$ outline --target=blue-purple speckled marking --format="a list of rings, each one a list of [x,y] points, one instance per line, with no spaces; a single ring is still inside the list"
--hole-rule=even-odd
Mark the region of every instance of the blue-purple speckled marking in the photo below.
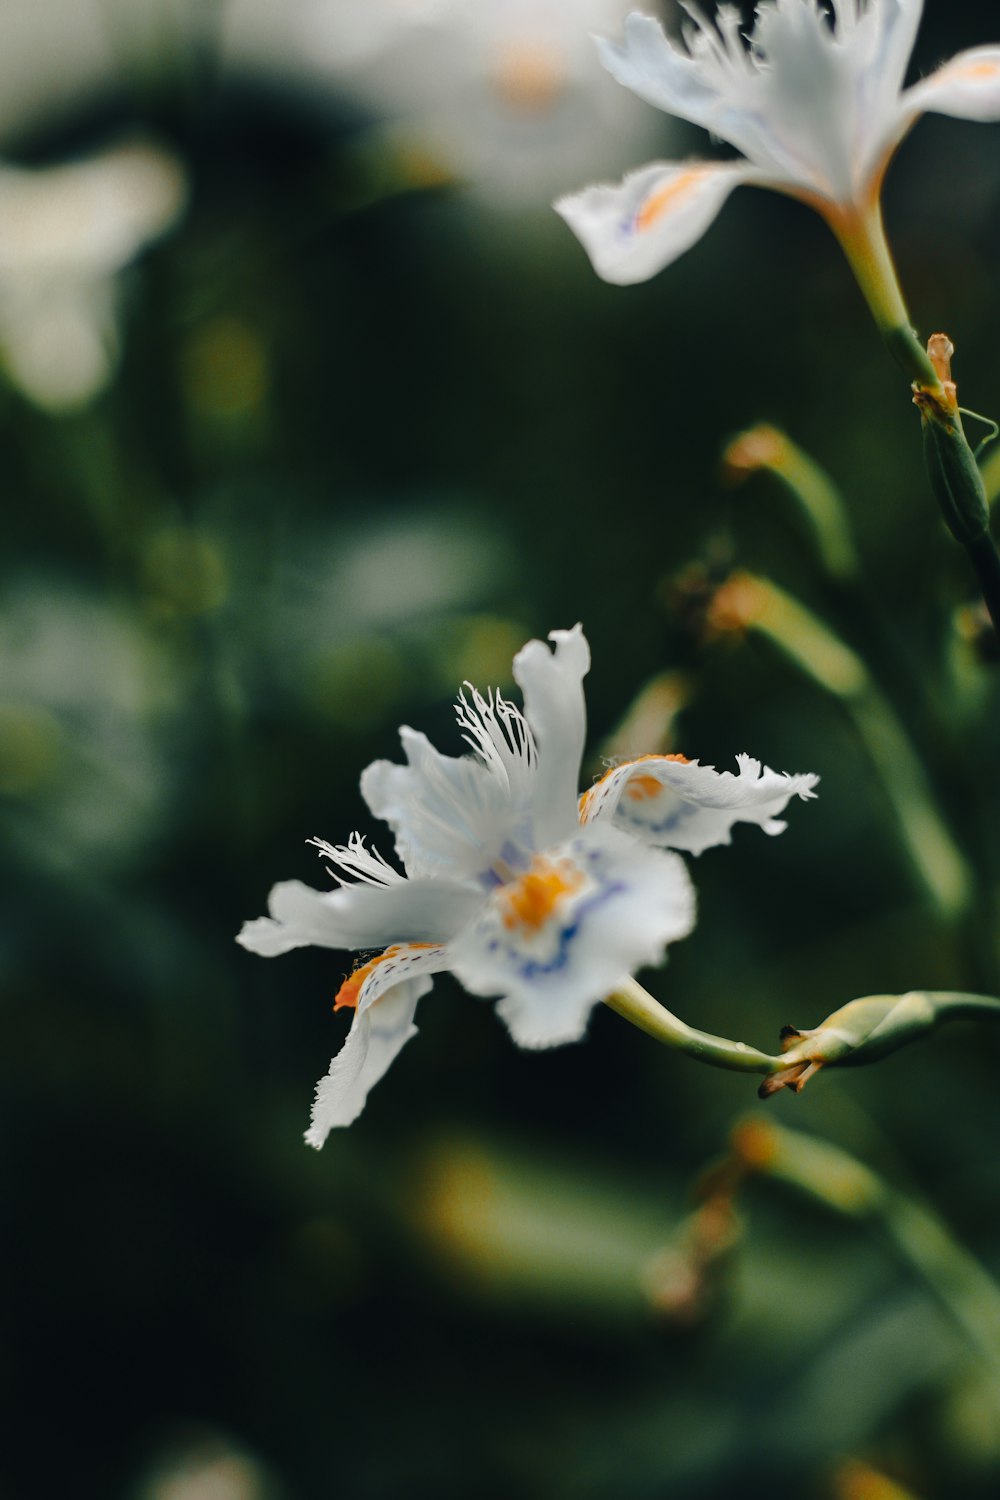
[[[703,809],[694,804],[682,802],[677,808],[660,821],[653,822],[631,815],[619,805],[618,814],[623,821],[648,833],[662,834],[674,830],[684,821],[695,814],[700,813]]]
[[[591,913],[615,897],[627,892],[628,888],[622,881],[614,881],[602,885],[579,904],[573,921],[560,930],[558,948],[554,956],[548,961],[521,958],[517,951],[504,945],[507,956],[514,960],[521,978],[529,980],[554,973],[567,966],[571,947],[583,924]],[[595,863],[602,856],[596,851],[587,851],[587,863]],[[495,952],[502,946],[500,939],[492,939],[488,944],[488,951]]]

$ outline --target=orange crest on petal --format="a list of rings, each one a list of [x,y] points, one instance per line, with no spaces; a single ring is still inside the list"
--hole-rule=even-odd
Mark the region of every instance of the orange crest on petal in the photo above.
[[[404,949],[426,949],[438,946],[432,943],[413,942],[404,944],[392,944],[379,955],[358,965],[342,983],[335,998],[333,1008],[335,1012],[345,1008],[357,1008],[361,990],[369,976],[378,966]]]

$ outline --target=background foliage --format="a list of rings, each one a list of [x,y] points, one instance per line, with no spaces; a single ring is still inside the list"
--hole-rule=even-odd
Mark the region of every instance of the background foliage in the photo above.
[[[602,1011],[583,1045],[541,1055],[516,1051],[489,1011],[442,980],[421,1008],[420,1031],[356,1126],[314,1154],[300,1143],[312,1090],[344,1030],[329,1004],[350,959],[309,950],[263,964],[232,942],[276,878],[322,879],[306,837],[372,830],[356,780],[407,720],[457,751],[449,703],[462,678],[507,687],[511,654],[527,637],[583,619],[594,653],[589,699],[594,757],[646,681],[664,670],[683,674],[686,698],[672,744],[724,769],[745,749],[779,769],[819,771],[822,794],[773,842],[748,830],[696,862],[701,923],[649,986],[691,1023],[770,1047],[782,1023],[812,1024],[852,995],[917,987],[997,989],[997,679],[956,625],[972,585],[925,492],[914,412],[820,221],[773,195],[738,194],[704,244],[653,283],[625,291],[601,285],[556,217],[401,166],[357,100],[258,67],[220,71],[179,35],[141,79],[105,79],[49,110],[45,82],[4,132],[7,158],[35,165],[87,151],[124,127],[150,130],[187,164],[191,201],[179,226],[126,273],[121,372],[93,404],[59,415],[37,409],[11,386],[0,397],[6,543],[0,563],[0,819],[7,893],[0,956],[6,1015],[4,1199],[14,1233],[0,1374],[16,1418],[1,1461],[3,1494],[245,1500],[415,1496],[675,1497],[893,1495],[865,1465],[921,1496],[992,1497],[1000,1480],[997,1398],[971,1347],[874,1231],[761,1180],[740,1196],[741,1228],[702,1302],[677,1306],[677,1240],[695,1181],[753,1101],[749,1080],[694,1067]],[[831,1139],[932,1203],[985,1264],[1000,1272],[994,1036],[959,1027],[874,1069],[831,1075],[767,1105],[775,1118]],[[866,657],[916,745],[944,818],[974,872],[974,904],[957,922],[936,915],[908,859],[882,785],[845,709],[757,636],[708,640],[677,577],[698,563],[720,578],[734,564],[774,577]],[[963,398],[996,413],[1000,171],[996,130],[928,119],[905,147],[889,183],[888,222],[916,319],[955,338]],[[825,578],[797,511],[766,475],[727,486],[718,467],[724,441],[759,418],[776,423],[822,463],[843,490],[865,566],[857,590]],[[921,67],[987,36],[975,6],[930,4],[916,59]],[[704,148],[664,121],[663,154]]]

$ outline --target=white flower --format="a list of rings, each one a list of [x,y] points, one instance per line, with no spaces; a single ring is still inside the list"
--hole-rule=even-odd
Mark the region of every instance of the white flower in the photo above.
[[[405,726],[400,733],[408,764],[377,761],[365,770],[360,786],[371,811],[391,825],[405,877],[354,834],[345,847],[316,842],[335,868],[339,889],[322,893],[293,880],[272,888],[268,916],[245,924],[238,941],[253,952],[270,957],[307,944],[337,949],[384,949],[344,981],[335,1004],[356,1008],[350,1034],[317,1091],[308,1143],[319,1147],[332,1127],[351,1123],[362,1110],[367,1094],[414,1032],[414,1009],[434,973],[449,970],[475,995],[501,997],[497,1009],[520,1046],[543,1047],[579,1040],[595,1003],[638,967],[663,960],[665,945],[687,935],[694,923],[694,893],[683,862],[668,848],[696,851],[728,840],[735,821],[755,822],[772,834],[784,826],[775,820],[792,796],[811,797],[814,775],[780,776],[741,756],[737,777],[673,757],[651,756],[615,767],[581,798],[576,791],[585,735],[584,676],[589,668],[589,648],[579,626],[550,635],[556,649],[532,640],[514,658],[514,676],[524,694],[524,713],[498,695],[460,694],[456,714],[472,755],[444,757],[421,734]]]
[[[0,164],[0,355],[11,379],[37,404],[58,411],[80,406],[96,395],[113,373],[118,357],[117,317],[117,276],[144,247],[164,233],[177,219],[187,193],[183,171],[174,157],[146,142],[127,142],[75,162],[35,169]]]
[[[499,208],[547,205],[554,189],[588,168],[614,173],[624,168],[631,152],[654,139],[655,125],[647,110],[614,86],[600,68],[590,33],[621,27],[630,0],[342,0],[234,0],[226,9],[226,64],[235,71],[260,70],[336,90],[388,127],[390,141],[416,166],[422,156]]]
[[[886,267],[866,265],[864,245],[877,242],[873,226],[883,175],[894,150],[917,117],[927,111],[983,121],[1000,119],[1000,45],[966,51],[911,88],[902,87],[922,9],[922,0],[829,0],[828,9],[814,0],[764,0],[757,8],[754,30],[744,42],[738,10],[721,4],[712,23],[691,3],[682,46],[668,38],[657,21],[639,13],[627,17],[624,45],[599,41],[603,63],[619,82],[661,110],[704,127],[742,152],[743,161],[657,162],[627,176],[621,184],[596,186],[560,200],[555,206],[584,244],[599,275],[619,285],[646,280],[700,239],[733,188],[746,182],[798,196],[825,215],[844,244],[860,279],[888,276]],[[898,306],[884,323],[901,320]]]

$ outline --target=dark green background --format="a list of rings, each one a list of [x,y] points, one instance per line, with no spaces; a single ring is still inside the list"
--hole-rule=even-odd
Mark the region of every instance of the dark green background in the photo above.
[[[820,800],[795,806],[779,841],[747,828],[694,863],[701,922],[650,987],[690,1022],[770,1048],[782,1023],[812,1024],[852,995],[917,987],[997,988],[998,682],[954,629],[973,586],[925,491],[915,412],[821,221],[776,195],[738,193],[702,245],[654,282],[624,291],[601,284],[555,216],[503,214],[453,188],[371,195],[358,162],[364,121],[249,79],[213,88],[206,76],[192,91],[162,80],[142,105],[118,92],[13,143],[25,162],[83,150],[140,119],[188,161],[194,196],[183,224],[128,274],[124,369],[89,412],[55,419],[0,394],[5,543],[0,561],[0,825],[3,831],[4,1210],[12,1231],[0,1378],[13,1419],[0,1459],[4,1497],[166,1497],[162,1475],[189,1452],[243,1454],[244,1498],[532,1496],[592,1500],[836,1494],[838,1464],[860,1457],[927,1496],[990,1498],[1000,1488],[1000,1421],[971,1348],[874,1234],[763,1182],[743,1198],[744,1232],[712,1313],[685,1330],[652,1313],[641,1270],[689,1211],[691,1186],[753,1101],[753,1081],[696,1067],[601,1011],[580,1047],[519,1053],[484,1004],[442,979],[420,1009],[420,1030],[356,1125],[315,1154],[301,1144],[312,1090],[345,1030],[329,1003],[351,959],[309,949],[265,964],[232,941],[277,878],[323,879],[307,836],[381,835],[359,800],[358,775],[408,721],[457,752],[450,702],[462,677],[506,687],[511,653],[528,637],[583,620],[594,654],[587,695],[595,749],[654,672],[681,669],[692,687],[675,746],[724,769],[744,749],[779,769],[820,772]],[[995,1037],[965,1024],[872,1070],[833,1074],[768,1105],[775,1117],[834,1140],[932,1202],[985,1264],[1000,1272]],[[764,571],[829,621],[864,656],[905,721],[976,880],[975,908],[950,930],[926,907],[871,765],[841,708],[761,641],[705,643],[668,581],[697,560]],[[955,338],[963,399],[1000,414],[1000,129],[927,119],[905,145],[888,184],[888,221],[915,320]],[[724,440],[759,418],[783,426],[842,486],[865,560],[863,591],[825,580],[791,501],[762,476],[733,491],[717,472]],[[991,37],[990,17],[931,1],[918,63]]]

